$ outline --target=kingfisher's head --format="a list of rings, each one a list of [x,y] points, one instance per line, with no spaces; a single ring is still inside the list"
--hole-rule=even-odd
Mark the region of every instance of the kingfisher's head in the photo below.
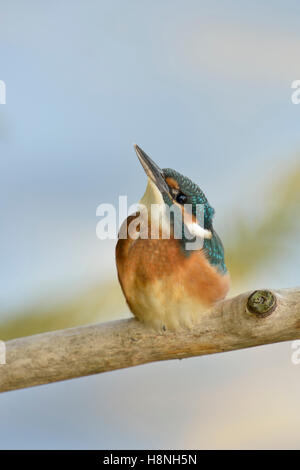
[[[148,177],[148,184],[144,195],[140,203],[147,207],[149,214],[151,205],[166,205],[176,207],[181,211],[189,232],[193,235],[208,239],[212,237],[214,209],[210,206],[205,195],[198,185],[194,183],[188,178],[176,171],[170,168],[160,169],[152,159],[138,146],[134,145],[138,157]],[[199,219],[199,214],[201,217],[201,222]]]

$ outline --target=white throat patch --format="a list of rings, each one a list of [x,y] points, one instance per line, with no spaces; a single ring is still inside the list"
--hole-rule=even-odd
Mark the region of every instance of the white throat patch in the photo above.
[[[166,207],[161,193],[153,181],[148,177],[148,181],[145,193],[139,202],[139,204],[143,206],[142,210],[143,209],[147,211],[149,219],[149,221],[151,216],[151,223],[156,227],[161,227],[163,217],[166,221],[165,213],[166,215],[165,207]]]

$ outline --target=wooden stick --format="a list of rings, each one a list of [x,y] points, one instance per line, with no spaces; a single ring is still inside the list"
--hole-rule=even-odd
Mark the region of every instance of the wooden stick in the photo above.
[[[300,288],[275,291],[256,291],[252,293],[245,293],[220,303],[203,315],[200,323],[191,330],[158,333],[151,330],[135,319],[123,320],[51,332],[13,340],[6,342],[6,364],[0,366],[0,392],[24,388],[129,367],[161,360],[178,359],[239,349],[300,338]]]

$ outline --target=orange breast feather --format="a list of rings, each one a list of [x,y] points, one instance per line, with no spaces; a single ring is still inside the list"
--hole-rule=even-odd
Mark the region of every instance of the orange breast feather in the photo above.
[[[169,239],[135,239],[118,239],[116,250],[116,258],[119,280],[126,299],[130,309],[136,317],[157,329],[176,329],[180,327],[192,327],[197,321],[202,313],[218,301],[224,298],[229,288],[229,276],[220,274],[207,260],[203,251],[192,251],[187,257],[180,246],[180,241],[173,238]],[[128,224],[139,215],[135,214],[127,218],[120,231],[127,230]]]

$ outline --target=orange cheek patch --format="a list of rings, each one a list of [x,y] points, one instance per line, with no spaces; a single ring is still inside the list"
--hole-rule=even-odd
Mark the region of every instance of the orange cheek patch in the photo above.
[[[184,210],[184,207],[175,201],[174,201],[176,205],[180,208],[182,212],[182,216],[186,217],[184,219],[184,220],[189,223],[198,223],[197,219],[196,218],[193,214],[188,212]],[[170,177],[166,178],[166,180],[168,186],[179,191],[180,190],[179,186],[177,182],[174,178]]]
[[[179,186],[177,182],[174,178],[170,177],[167,177],[166,179],[166,183],[167,183],[169,187],[179,190]]]

